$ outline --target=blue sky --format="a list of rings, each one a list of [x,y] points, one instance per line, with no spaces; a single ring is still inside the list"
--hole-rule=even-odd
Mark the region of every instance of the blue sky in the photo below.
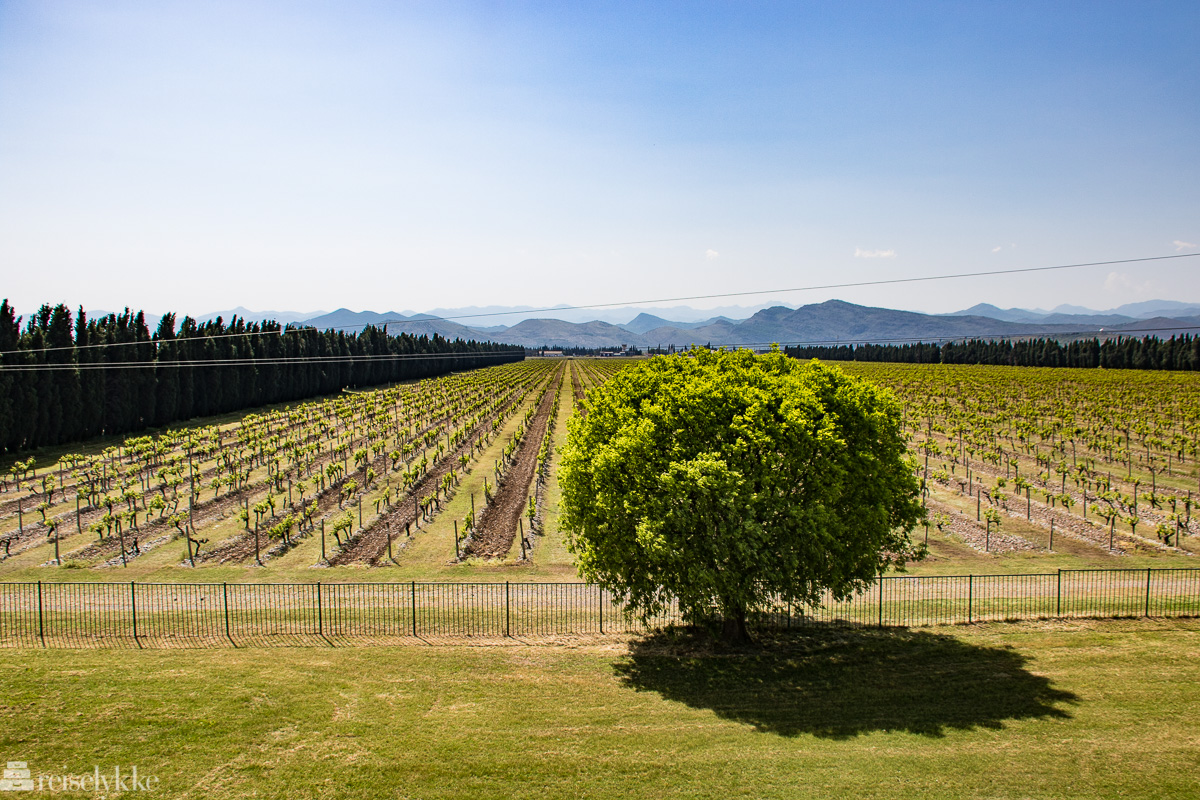
[[[0,257],[5,295],[23,310],[45,301],[196,314],[241,305],[256,309],[415,309],[491,304],[599,303],[954,272],[1200,252],[1200,3],[449,3],[0,2]],[[980,302],[1031,307],[1067,303],[1104,307],[1155,297],[1200,301],[1199,258],[1152,266],[1090,269],[1056,275],[777,295],[792,305],[829,299],[948,312]]]

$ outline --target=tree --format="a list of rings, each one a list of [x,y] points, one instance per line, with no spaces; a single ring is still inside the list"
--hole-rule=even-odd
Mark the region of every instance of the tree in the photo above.
[[[563,524],[583,578],[599,583],[645,618],[661,612],[675,599],[686,620],[697,622],[722,617],[726,642],[747,641],[747,613],[772,601],[817,606],[827,591],[840,601],[869,586],[886,568],[924,555],[907,535],[924,516],[915,465],[906,455],[899,405],[890,392],[815,362],[802,364],[777,351],[759,357],[751,353],[694,350],[685,356],[655,357],[621,371],[589,397],[587,415],[572,417],[562,459]]]

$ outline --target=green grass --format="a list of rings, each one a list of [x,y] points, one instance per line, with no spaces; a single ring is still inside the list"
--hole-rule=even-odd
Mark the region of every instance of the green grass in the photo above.
[[[0,650],[0,753],[37,773],[84,773],[120,765],[159,777],[161,796],[189,798],[279,797],[624,797],[996,797],[1185,797],[1200,794],[1195,745],[1200,730],[1200,621],[1079,621],[909,630],[814,629],[772,639],[769,648],[742,653],[719,652],[684,637],[581,641],[559,646],[488,646],[186,650]]]

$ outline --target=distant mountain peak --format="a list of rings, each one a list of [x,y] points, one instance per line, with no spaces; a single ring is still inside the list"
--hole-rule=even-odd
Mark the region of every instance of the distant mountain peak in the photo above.
[[[396,312],[354,311],[344,308],[294,321],[322,329],[360,330],[367,325],[386,326],[388,333],[495,341],[535,348],[545,345],[607,348],[623,345],[642,347],[698,345],[832,344],[892,341],[938,341],[953,338],[1075,335],[1102,328],[1115,334],[1124,327],[1151,328],[1165,336],[1181,328],[1185,310],[1200,315],[1200,305],[1171,301],[1150,301],[1124,306],[1111,312],[1096,312],[1081,307],[1061,306],[1050,313],[1041,309],[1002,309],[990,303],[980,303],[956,313],[934,315],[862,305],[836,298],[795,308],[779,303],[744,309],[750,316],[739,319],[685,307],[651,307],[596,311],[581,309],[532,313],[499,306]],[[228,312],[255,321],[286,312],[256,312],[240,307]],[[1091,312],[1083,315],[1064,313],[1064,308]],[[1161,304],[1173,305],[1176,310],[1162,310]]]

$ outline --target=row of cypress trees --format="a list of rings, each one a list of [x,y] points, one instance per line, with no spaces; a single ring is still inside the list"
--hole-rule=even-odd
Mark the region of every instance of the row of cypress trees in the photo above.
[[[1150,336],[1140,338],[1124,337],[1101,340],[1094,338],[1063,343],[1053,339],[1042,338],[1023,340],[988,340],[978,339],[950,343],[872,344],[832,346],[787,347],[784,352],[796,358],[847,361],[1005,365],[1018,366],[1135,369],[1187,371],[1200,370],[1200,336],[1184,334],[1166,339]]]
[[[152,334],[141,311],[88,318],[82,308],[73,316],[65,305],[44,305],[23,324],[6,299],[0,305],[0,450],[8,452],[79,441],[99,435],[129,434],[183,420],[334,393],[349,386],[368,386],[426,377],[524,359],[523,350],[507,345],[403,334],[390,336],[371,326],[359,333],[286,327],[270,321],[252,323],[235,316],[226,323],[220,318],[202,323],[186,316],[177,327],[175,314],[166,314]]]

